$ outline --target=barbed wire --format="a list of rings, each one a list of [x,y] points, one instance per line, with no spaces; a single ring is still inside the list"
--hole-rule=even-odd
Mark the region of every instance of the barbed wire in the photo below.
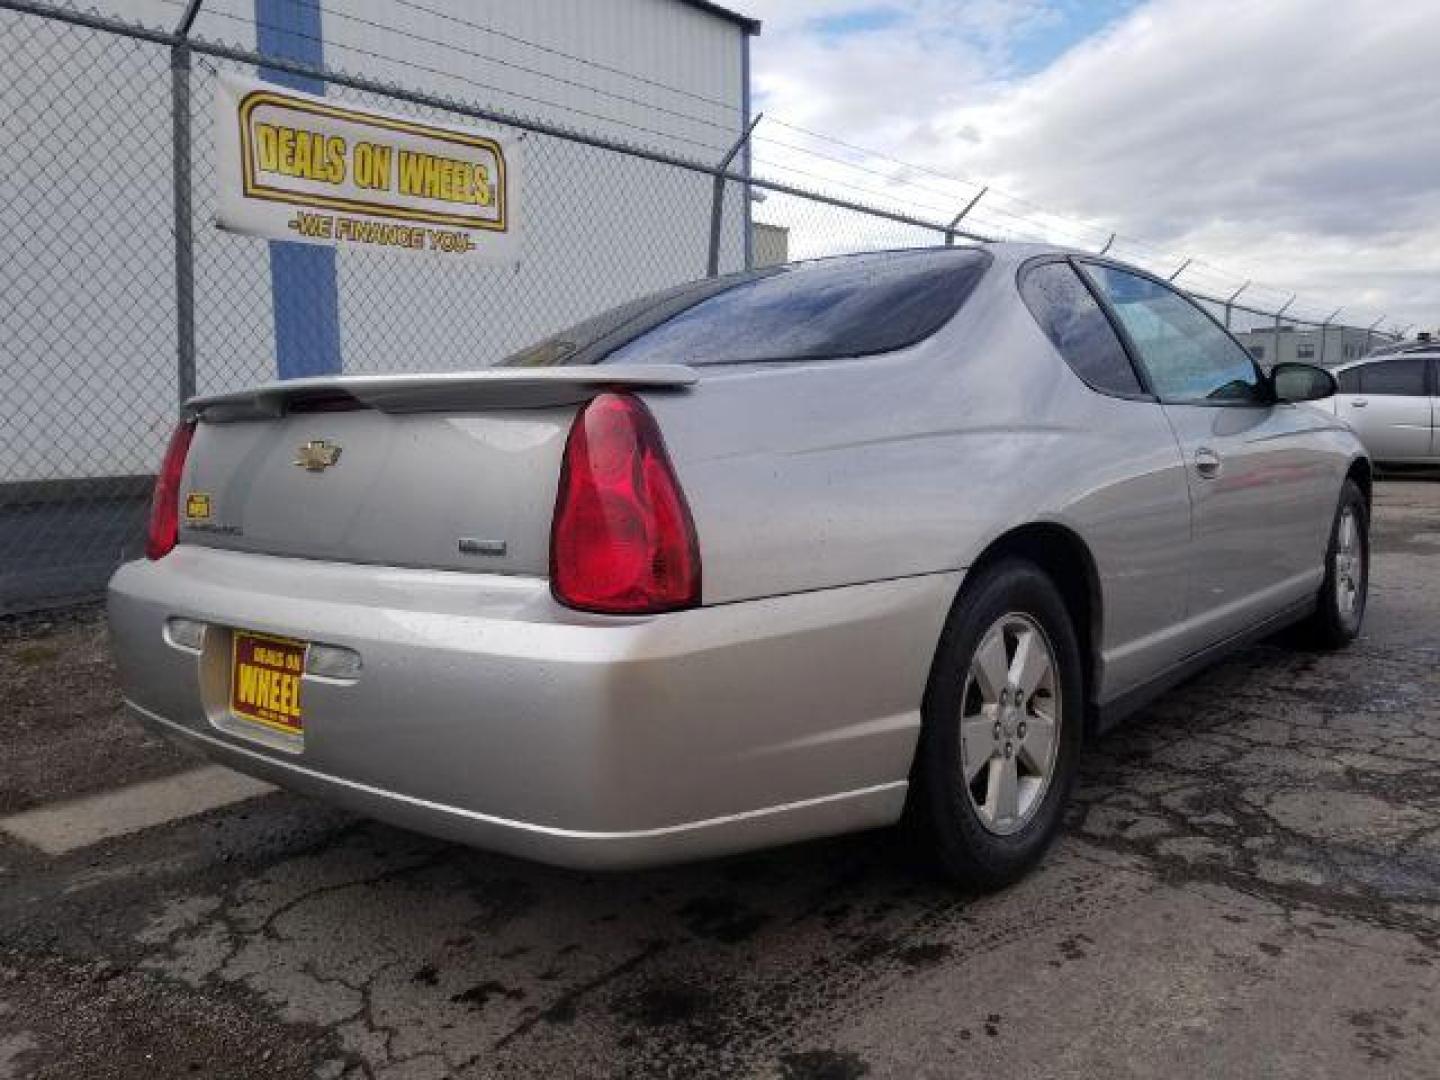
[[[830,152],[763,132],[751,137],[751,167],[757,176],[799,177],[822,184],[821,191],[860,192],[908,212],[918,210],[937,215],[936,228],[942,231],[957,209],[983,191],[983,199],[966,218],[968,228],[979,233],[1001,233],[1060,242],[1086,250],[1124,251],[1129,258],[1166,277],[1179,270],[1177,285],[1206,279],[1221,303],[1238,286],[1250,296],[1271,295],[1292,321],[1319,324],[1331,306],[1311,300],[1297,301],[1289,291],[1197,258],[1185,258],[1146,240],[1054,210],[977,178],[909,160],[768,114],[763,127],[782,129],[839,152]],[[307,0],[283,0],[289,4],[384,33],[602,97],[729,136],[739,135],[740,108],[737,104],[596,60],[414,0],[392,0],[393,5],[571,63],[581,70],[600,72],[736,114],[731,124],[585,81],[482,52],[402,26]],[[518,90],[377,50],[207,7],[204,14],[304,39],[557,112],[700,150],[712,161],[726,153],[729,146]],[[784,159],[790,154],[825,164],[812,169]],[[160,0],[173,8],[184,8],[187,0]],[[955,201],[942,206],[931,197]],[[895,168],[877,168],[878,161]]]
[[[356,45],[325,39],[320,35],[308,34],[295,29],[218,10],[206,11],[208,15],[322,44],[333,50],[353,53],[516,99],[568,114],[602,122],[616,127],[694,146],[718,156],[728,151],[728,146],[708,142],[674,132],[663,130],[605,114],[468,77],[447,69],[435,67]],[[183,8],[186,0],[159,0],[164,4]],[[597,88],[585,87],[589,91],[599,92]]]
[[[313,9],[330,17],[362,25],[409,40],[455,52],[470,59],[510,69],[587,92],[596,94],[723,132],[733,137],[739,133],[741,127],[740,108],[732,104],[727,108],[736,115],[728,122],[722,122],[616,92],[605,88],[461,46],[454,42],[427,36],[411,30],[314,4]],[[493,31],[498,36],[536,48],[542,47],[521,37]],[[295,8],[312,9],[308,0],[282,0]],[[289,28],[279,28],[285,33],[312,40],[320,39]],[[328,38],[325,43],[343,49],[353,47],[344,42]],[[575,62],[598,68],[599,64],[592,64],[567,54],[562,54]],[[490,29],[464,20],[457,20],[479,31],[486,31]],[[416,4],[405,4],[436,15],[432,10]],[[654,86],[672,89],[653,80],[643,80]],[[164,0],[168,3],[183,5],[183,0]],[[605,70],[610,73],[617,71],[606,66]],[[399,5],[403,0],[392,0]]]
[[[465,84],[666,139],[676,140],[721,155],[726,147],[562,103],[493,84],[375,50],[221,10],[207,10],[208,15],[324,45],[458,81]],[[700,117],[511,62],[381,22],[315,5],[320,12],[405,38],[444,48],[476,60],[495,64],[705,126],[735,135],[733,128]],[[778,139],[765,137],[755,140],[839,165],[894,187],[912,188],[948,197],[953,193]],[[878,197],[898,206],[924,209],[943,216],[952,212],[954,207],[918,199],[913,194],[845,180],[843,188]],[[755,159],[754,169],[833,183],[835,177],[782,161]],[[1030,228],[1027,235],[1038,236],[1058,232],[1075,241],[1078,234],[1051,225],[1043,232],[1037,232],[1034,223],[1013,212],[987,206],[984,217],[999,214]],[[461,18],[450,16],[409,0],[395,1],[482,31],[491,29]],[[539,48],[543,47],[515,35],[496,31],[496,35]],[[184,9],[186,0],[160,0],[171,7]],[[924,173],[932,171],[902,162],[904,168]],[[284,0],[299,7],[305,0]],[[998,197],[1010,198],[1005,192],[995,192]]]
[[[973,193],[982,188],[987,190],[987,197],[1000,197],[1044,215],[1066,219],[1101,236],[1108,236],[1112,231],[1102,226],[1075,220],[980,179],[960,173],[944,172],[932,166],[927,166],[804,127],[767,113],[767,122],[822,142],[841,147],[877,160],[882,160],[922,174],[967,186]],[[1162,250],[1144,241],[1127,237],[1131,244],[1163,254]]]
[[[735,104],[632,72],[588,58],[581,57],[550,45],[539,43],[515,34],[482,25],[455,15],[437,10],[415,0],[391,0],[395,5],[417,11],[540,51],[561,57],[576,63],[709,104],[736,112],[741,111]],[[294,4],[300,0],[288,0]]]

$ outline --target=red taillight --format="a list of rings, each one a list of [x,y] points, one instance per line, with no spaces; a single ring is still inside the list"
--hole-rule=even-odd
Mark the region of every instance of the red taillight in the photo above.
[[[177,425],[172,434],[154,487],[146,548],[146,557],[153,560],[162,558],[177,546],[178,536],[180,482],[195,426],[195,421],[182,421]]]
[[[557,600],[574,609],[613,614],[657,613],[696,606],[700,598],[700,561],[693,520],[652,415],[636,397],[620,393],[605,393],[593,399],[577,416],[567,439],[552,528],[551,549],[551,587]]]

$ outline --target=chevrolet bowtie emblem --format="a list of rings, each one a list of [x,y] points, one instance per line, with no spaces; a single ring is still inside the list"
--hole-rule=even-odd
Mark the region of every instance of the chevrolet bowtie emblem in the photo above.
[[[336,464],[340,458],[342,447],[323,440],[313,440],[300,445],[294,465],[315,472],[320,472]]]

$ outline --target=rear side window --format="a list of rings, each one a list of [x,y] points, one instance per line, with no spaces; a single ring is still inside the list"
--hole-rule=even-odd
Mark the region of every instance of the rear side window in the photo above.
[[[956,314],[992,260],[986,252],[968,249],[941,249],[933,251],[898,252],[797,264],[766,276],[748,278],[691,306],[608,353],[601,363],[671,363],[692,365],[811,360],[872,354],[906,348],[933,334]]]
[[[1087,287],[1068,263],[1051,261],[1026,270],[1021,283],[1021,294],[1030,311],[1075,374],[1094,390],[1112,395],[1135,396],[1144,392],[1123,347],[1108,318]]]
[[[1422,358],[1401,358],[1368,365],[1361,368],[1361,392],[1369,395],[1386,396],[1423,396],[1427,395],[1426,380],[1426,360]]]

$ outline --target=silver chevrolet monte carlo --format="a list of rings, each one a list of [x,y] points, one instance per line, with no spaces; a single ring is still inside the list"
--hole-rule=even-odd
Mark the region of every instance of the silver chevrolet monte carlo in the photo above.
[[[999,244],[841,256],[697,282],[626,304],[483,370],[445,374],[304,379],[195,399],[175,434],[157,481],[147,558],[121,567],[110,585],[110,613],[126,702],[135,715],[234,768],[422,832],[561,865],[617,868],[695,858],[904,821],[944,872],[975,887],[998,887],[1031,866],[1057,833],[1083,742],[1228,650],[1302,619],[1319,646],[1338,647],[1357,635],[1366,606],[1371,468],[1357,438],[1335,415],[1303,403],[1335,392],[1328,372],[1294,364],[1265,375],[1217,322],[1165,282],[1120,263],[1048,247]]]

